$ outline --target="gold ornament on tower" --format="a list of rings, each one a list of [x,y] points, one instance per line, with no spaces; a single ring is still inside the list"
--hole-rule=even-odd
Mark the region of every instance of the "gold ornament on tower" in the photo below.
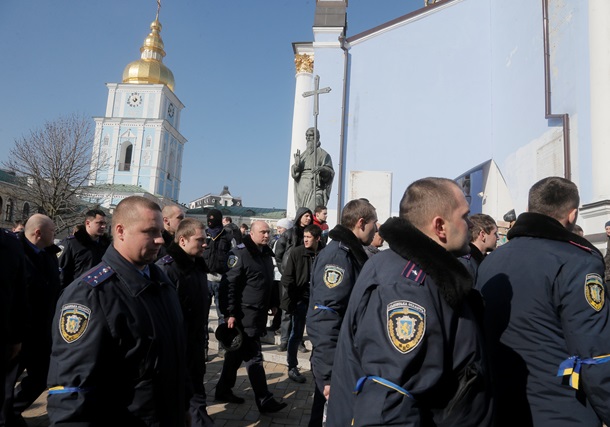
[[[160,35],[162,26],[158,19],[158,11],[157,16],[150,26],[151,31],[145,40],[140,50],[141,54],[141,58],[127,65],[123,73],[123,83],[146,84],[166,84],[173,92],[175,84],[173,73],[162,62],[163,57],[165,56],[164,45]]]

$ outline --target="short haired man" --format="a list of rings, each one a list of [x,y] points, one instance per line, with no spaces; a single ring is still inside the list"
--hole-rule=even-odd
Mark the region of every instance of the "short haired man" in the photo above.
[[[228,264],[230,268],[227,274],[228,284],[228,293],[227,304],[223,309],[228,329],[237,328],[243,330],[243,341],[240,348],[226,353],[221,375],[217,385],[215,397],[220,401],[235,403],[243,403],[244,399],[233,394],[232,389],[236,384],[237,371],[244,360],[246,368],[255,398],[256,405],[261,413],[274,413],[286,407],[286,403],[275,400],[272,393],[268,390],[261,349],[260,337],[266,334],[267,313],[269,309],[278,306],[271,302],[273,274],[272,252],[268,246],[270,231],[268,224],[263,221],[255,221],[252,225],[251,233],[243,239],[243,243],[235,247],[230,253]]]
[[[24,336],[21,352],[11,363],[5,389],[14,393],[7,395],[4,405],[6,425],[24,425],[21,413],[29,407],[45,389],[51,350],[51,328],[53,316],[60,289],[59,272],[57,254],[60,250],[54,243],[55,225],[47,215],[34,214],[29,219],[23,232],[17,235],[25,254],[25,281],[26,303],[25,317],[22,316]],[[28,371],[15,389],[17,381],[24,371]]]
[[[337,340],[349,298],[355,282],[364,264],[368,258],[363,247],[371,243],[376,230],[377,216],[375,209],[368,201],[357,199],[347,203],[341,214],[341,223],[330,231],[329,236],[332,240],[315,259],[311,278],[310,299],[307,316],[307,327],[308,335],[313,346],[311,365],[316,384],[309,426],[321,426],[325,404],[330,392],[330,385]]]
[[[366,253],[369,258],[376,254],[380,252],[379,248],[383,246],[384,242],[384,239],[380,236],[379,231],[381,224],[380,222],[377,222],[376,227],[377,225],[377,230],[375,233],[373,240],[370,245],[369,245],[365,247]]]
[[[24,222],[25,221],[19,220],[18,220],[14,222],[12,230],[13,233],[19,233],[23,231],[25,227]]]
[[[240,231],[242,235],[242,238],[249,234],[249,227],[247,224],[243,223],[242,223],[240,227]]]
[[[322,231],[317,225],[311,224],[304,228],[303,237],[303,245],[295,247],[289,254],[281,281],[283,292],[280,306],[290,317],[291,330],[289,334],[287,349],[288,375],[291,380],[300,383],[305,383],[305,377],[300,374],[298,367],[297,353],[299,345],[302,343],[309,300],[310,289],[310,280],[313,262],[319,251],[319,247]]]
[[[175,233],[181,221],[185,219],[185,214],[182,208],[176,205],[165,205],[162,210],[163,223],[164,227],[163,234],[164,243],[159,252],[158,257],[161,258],[167,254],[166,250],[173,241]]]
[[[328,227],[327,220],[328,214],[327,207],[323,205],[319,205],[315,207],[313,220],[313,224],[317,225],[321,229],[322,233],[321,239],[325,245],[328,241],[329,225]]]
[[[193,218],[186,218],[180,222],[174,236],[174,240],[167,248],[167,254],[156,263],[176,285],[187,332],[186,337],[187,354],[186,356],[189,386],[192,391],[189,410],[191,421],[191,427],[209,427],[215,425],[206,410],[206,394],[204,386],[205,364],[205,350],[209,310],[209,298],[207,280],[207,274],[208,270],[202,255],[206,241],[205,228],[201,222]]]
[[[476,285],[485,300],[485,324],[493,370],[494,398],[498,425],[543,426],[599,426],[610,423],[610,381],[610,364],[607,357],[594,358],[610,354],[610,308],[605,300],[606,290],[602,278],[604,267],[600,252],[587,240],[570,232],[576,221],[580,199],[576,184],[560,177],[547,177],[535,183],[529,191],[528,212],[521,214],[507,236],[509,241],[490,254],[480,266]]]
[[[91,209],[85,215],[84,227],[62,241],[59,246],[62,251],[59,260],[61,288],[64,288],[87,271],[100,262],[110,243],[110,239],[105,235],[107,226],[106,215],[101,209]]]
[[[474,214],[469,217],[469,220],[472,225],[470,232],[470,253],[466,254],[459,258],[460,262],[467,268],[473,278],[476,279],[477,272],[480,264],[488,253],[496,249],[499,238],[497,225],[495,221],[491,216],[484,214]]]
[[[236,244],[240,244],[242,241],[242,235],[240,229],[237,225],[233,223],[232,218],[233,217],[228,216],[224,216],[222,219],[222,223],[225,230],[232,233],[232,236],[235,241]]]
[[[100,263],[81,278],[65,288],[59,300],[53,324],[53,346],[48,383],[50,387],[47,407],[51,425],[137,425],[184,426],[186,421],[186,350],[182,314],[176,289],[160,268],[153,264],[163,243],[162,233],[163,225],[161,210],[157,204],[143,197],[131,196],[117,204],[112,220],[113,242]]]
[[[488,426],[490,421],[489,393],[486,387],[486,372],[482,336],[469,303],[472,281],[470,275],[456,257],[468,252],[469,232],[469,206],[459,186],[453,181],[442,178],[425,178],[414,182],[407,189],[400,203],[399,217],[389,219],[379,231],[389,245],[389,249],[371,258],[364,267],[354,287],[339,338],[327,415],[327,427],[353,425],[364,426],[401,425]]]

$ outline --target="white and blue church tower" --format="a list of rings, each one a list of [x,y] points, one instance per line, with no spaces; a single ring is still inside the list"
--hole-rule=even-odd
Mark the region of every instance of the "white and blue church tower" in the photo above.
[[[127,65],[124,70],[122,83],[107,83],[109,93],[104,117],[94,117],[96,125],[91,165],[92,173],[88,196],[103,206],[112,207],[129,195],[138,194],[155,197],[162,205],[178,201],[180,188],[183,150],[186,140],[179,131],[181,112],[184,106],[174,92],[175,83],[173,73],[162,62],[165,55],[164,46],[160,33],[162,27],[157,15],[150,27],[150,31],[141,48],[141,58]]]

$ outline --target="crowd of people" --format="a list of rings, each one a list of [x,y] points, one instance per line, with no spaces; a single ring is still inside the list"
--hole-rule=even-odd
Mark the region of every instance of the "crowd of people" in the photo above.
[[[25,426],[22,414],[48,387],[48,414],[52,425],[215,426],[208,412],[204,378],[209,347],[208,318],[212,300],[216,306],[223,367],[213,397],[218,401],[241,405],[246,399],[234,393],[238,369],[244,363],[258,411],[265,413],[281,412],[289,403],[269,392],[263,360],[261,337],[277,331],[281,336],[278,350],[287,352],[288,378],[298,383],[307,382],[298,365],[298,352],[309,352],[303,341],[306,330],[310,341],[314,392],[309,426],[599,426],[610,423],[607,400],[610,395],[610,308],[605,304],[608,267],[599,250],[575,230],[580,200],[577,187],[566,179],[549,176],[530,188],[527,213],[520,214],[508,232],[508,242],[499,247],[497,222],[486,214],[472,214],[461,188],[451,179],[423,178],[408,186],[400,203],[398,216],[380,224],[374,206],[366,199],[351,200],[342,208],[339,224],[329,230],[326,207],[298,208],[294,219],[280,219],[275,236],[265,220],[237,226],[217,208],[208,210],[206,224],[188,217],[179,206],[161,207],[145,198],[132,195],[117,205],[109,225],[102,209],[90,210],[71,236],[54,245],[55,223],[42,213],[33,215],[18,229],[0,231],[2,312],[0,334],[4,348],[1,426]],[[605,233],[610,237],[610,220]]]

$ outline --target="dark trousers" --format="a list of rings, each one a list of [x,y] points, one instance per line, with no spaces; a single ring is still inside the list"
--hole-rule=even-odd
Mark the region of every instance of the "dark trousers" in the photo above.
[[[285,312],[284,312],[281,319],[280,329],[281,333],[281,338],[280,336],[281,343],[288,343],[289,339],[291,333],[292,325],[291,315]]]
[[[290,318],[292,326],[288,341],[287,354],[288,370],[298,366],[297,354],[299,345],[301,345],[305,328],[306,318],[308,307],[308,302],[304,301],[298,302],[294,312],[290,314]]]
[[[7,369],[4,386],[5,397],[3,403],[2,412],[7,425],[11,425],[11,421],[18,416],[30,406],[46,389],[48,372],[50,359],[50,348],[45,345],[40,345],[41,341],[46,341],[43,337],[39,337],[40,341],[33,339],[29,339],[24,342],[22,349],[18,356],[9,363]],[[28,374],[21,380],[19,386],[15,387],[16,382],[26,369]]]
[[[219,325],[225,322],[224,317],[221,312],[220,309],[219,294],[221,282],[208,281],[208,288],[210,299],[210,306],[213,298],[215,306],[218,319],[218,323]]]
[[[191,398],[189,404],[189,411],[191,418],[191,427],[212,427],[215,425],[213,421],[207,412],[206,395],[199,393],[195,392]]]
[[[316,371],[315,367],[312,361],[312,372],[314,377],[315,387],[311,413],[309,422],[308,427],[322,427],[324,414],[325,405],[327,401],[323,393],[324,387],[324,383],[320,378],[316,376]]]
[[[237,371],[241,365],[244,360],[250,384],[251,383],[257,405],[259,408],[274,397],[268,390],[266,379],[266,374],[264,369],[260,338],[256,337],[250,337],[244,334],[242,346],[237,351],[227,351],[224,358],[224,362],[221,375],[216,388],[216,393],[221,394],[229,392],[235,386],[237,374]]]

